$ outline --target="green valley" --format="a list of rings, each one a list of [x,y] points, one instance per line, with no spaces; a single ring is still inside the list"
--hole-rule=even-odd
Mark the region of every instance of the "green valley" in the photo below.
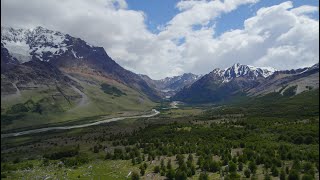
[[[23,177],[82,179],[126,179],[134,173],[142,179],[188,179],[218,179],[222,176],[226,179],[283,179],[283,177],[291,179],[299,177],[303,179],[319,179],[319,91],[318,89],[289,98],[272,94],[240,104],[214,106],[210,105],[200,106],[180,105],[178,109],[162,109],[160,115],[154,117],[123,120],[86,128],[63,131],[58,131],[21,136],[2,139],[2,178],[7,179],[19,179]],[[291,111],[286,111],[289,106]]]

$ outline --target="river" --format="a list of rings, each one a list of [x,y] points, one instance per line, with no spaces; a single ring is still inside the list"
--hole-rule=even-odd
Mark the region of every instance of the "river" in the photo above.
[[[82,124],[78,125],[65,126],[57,127],[51,127],[35,129],[18,132],[5,134],[1,134],[1,138],[13,137],[18,136],[30,134],[33,134],[42,132],[46,132],[52,130],[67,130],[69,129],[82,128],[97,125],[105,123],[127,119],[138,118],[146,118],[155,116],[159,114],[160,112],[155,109],[152,109],[152,113],[150,114],[135,116],[124,117],[120,117],[108,119],[103,120],[91,123]]]

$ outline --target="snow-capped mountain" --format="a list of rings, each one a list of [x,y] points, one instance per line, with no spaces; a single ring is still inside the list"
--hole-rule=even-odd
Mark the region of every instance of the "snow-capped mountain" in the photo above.
[[[187,87],[177,93],[172,99],[175,100],[186,102],[196,103],[230,101],[235,98],[241,96],[255,96],[262,95],[273,92],[277,92],[280,90],[285,90],[290,87],[296,87],[296,93],[300,93],[310,89],[319,88],[319,63],[309,68],[305,68],[293,70],[277,71],[273,68],[265,68],[243,65],[237,63],[230,67],[222,70],[220,69],[215,69],[195,82],[189,87]]]
[[[16,29],[5,27],[1,27],[1,42],[4,46],[10,53],[10,54],[20,62],[25,62],[30,61],[33,57],[38,59],[42,61],[50,61],[54,56],[58,56],[64,54],[68,49],[74,52],[72,48],[71,39],[72,37],[63,33],[46,29],[42,27],[37,27],[34,29]],[[77,57],[75,53],[75,57]]]
[[[211,72],[221,77],[224,83],[228,82],[235,78],[242,77],[252,80],[254,80],[258,78],[265,78],[273,74],[273,73],[277,70],[271,67],[258,67],[247,65],[243,65],[239,63],[237,63],[232,66],[223,70],[219,69],[216,69]]]
[[[295,87],[295,93],[298,94],[302,92],[317,88],[319,87],[319,63],[316,64],[310,67],[308,67],[296,69],[277,71],[272,75],[267,78],[266,78],[265,82],[260,84],[256,87],[248,91],[248,94],[252,96],[263,95],[274,92],[278,92],[282,94],[288,89],[291,87]]]
[[[12,64],[23,64],[32,61],[38,61],[47,63],[67,73],[70,72],[77,72],[85,74],[89,74],[95,76],[105,77],[111,80],[114,80],[144,93],[151,98],[155,99],[159,98],[158,93],[147,84],[141,77],[134,73],[125,69],[111,59],[102,47],[93,46],[81,39],[56,31],[51,30],[41,27],[37,27],[33,29],[16,29],[8,27],[1,27],[1,57],[2,55],[1,63],[4,67],[1,68],[1,72],[6,71],[12,67]]]

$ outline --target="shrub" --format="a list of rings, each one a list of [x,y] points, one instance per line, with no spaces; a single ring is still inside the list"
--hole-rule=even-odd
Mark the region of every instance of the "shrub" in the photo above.
[[[137,172],[133,172],[131,176],[131,179],[134,180],[139,180],[140,178],[138,173]]]
[[[202,172],[199,177],[199,180],[209,180],[208,174]]]
[[[300,179],[299,175],[300,176],[298,171],[294,169],[291,169],[290,174],[289,172],[288,180],[299,180]]]
[[[249,169],[247,169],[244,171],[244,176],[245,174],[246,178],[250,178],[251,172]]]
[[[302,180],[314,180],[314,177],[312,175],[308,174],[304,174],[302,178]]]
[[[286,178],[286,174],[284,169],[282,169],[280,175],[280,180],[285,180]]]
[[[159,166],[155,166],[154,169],[154,173],[159,173],[160,171],[160,167]]]
[[[255,174],[257,169],[256,163],[252,161],[250,161],[248,166],[250,170],[252,173],[253,174]]]
[[[170,169],[169,169],[166,175],[166,176],[168,179],[169,180],[173,180],[175,176],[175,172],[172,168]]]
[[[273,165],[271,169],[272,175],[272,176],[276,177],[280,174],[279,173],[278,169],[274,166]]]
[[[243,170],[243,164],[244,163],[240,162],[238,164],[238,170],[241,171]]]
[[[231,172],[236,172],[237,168],[236,164],[235,163],[231,161],[229,164],[229,172],[230,172],[233,173]]]

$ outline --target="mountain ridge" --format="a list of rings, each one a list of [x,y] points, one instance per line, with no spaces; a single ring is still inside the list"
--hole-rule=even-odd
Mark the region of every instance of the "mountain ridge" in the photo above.
[[[195,81],[202,77],[202,75],[198,75],[190,73],[185,73],[183,74],[178,76],[168,77],[158,80],[154,80],[149,77],[150,76],[140,74],[140,78],[141,77],[152,87],[160,91],[161,92],[163,97],[167,98],[172,96],[185,87],[188,86],[192,85]]]
[[[286,90],[290,87],[294,88],[296,85],[295,94],[311,89],[319,88],[318,78],[319,80],[319,64],[316,64],[308,68],[302,68],[294,70],[287,70],[277,71],[272,68],[261,68],[237,63],[232,66],[223,70],[217,68],[205,75],[190,86],[183,89],[173,96],[171,100],[174,100],[192,103],[209,103],[226,102],[242,96],[262,96],[274,92]]]
[[[79,70],[86,73],[93,73],[98,76],[102,75],[111,79],[114,79],[142,92],[154,100],[159,100],[160,98],[159,94],[154,89],[150,88],[146,82],[136,74],[123,68],[110,58],[103,48],[91,45],[79,38],[76,38],[66,34],[56,31],[49,30],[42,27],[37,27],[31,30],[27,29],[18,29],[3,27],[1,27],[2,36],[1,37],[1,41],[2,47],[6,49],[16,62],[22,63],[34,60],[45,61],[57,67],[61,70]],[[1,62],[5,66],[8,64]],[[15,51],[23,52],[20,54]]]

